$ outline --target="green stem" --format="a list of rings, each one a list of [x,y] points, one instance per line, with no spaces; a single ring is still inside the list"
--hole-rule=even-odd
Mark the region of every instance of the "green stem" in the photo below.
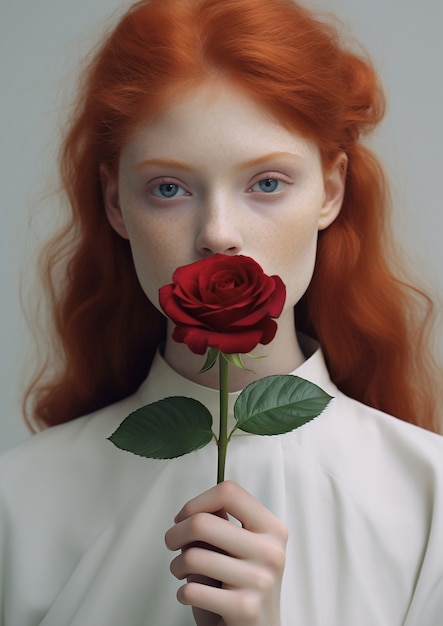
[[[229,363],[224,357],[222,353],[219,354],[219,391],[220,421],[218,443],[218,458],[217,485],[224,480],[226,455],[228,440],[227,430],[228,414],[228,371]]]

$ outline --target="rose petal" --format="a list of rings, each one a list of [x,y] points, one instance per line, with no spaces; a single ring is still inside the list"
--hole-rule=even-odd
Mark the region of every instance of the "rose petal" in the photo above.
[[[204,354],[209,346],[227,353],[242,353],[251,351],[258,343],[267,344],[273,339],[278,325],[272,320],[280,315],[284,305],[286,294],[285,286],[279,276],[266,276],[259,264],[252,259],[241,255],[233,256],[217,254],[192,264],[178,268],[173,275],[173,283],[162,287],[159,293],[160,304],[165,313],[176,325],[173,334],[174,340],[186,343],[193,352]]]

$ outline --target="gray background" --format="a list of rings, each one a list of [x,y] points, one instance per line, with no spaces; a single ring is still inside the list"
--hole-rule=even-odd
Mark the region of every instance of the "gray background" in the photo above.
[[[51,232],[56,220],[51,210],[58,205],[53,193],[56,185],[55,160],[59,132],[80,59],[96,40],[103,23],[116,8],[124,6],[119,0],[16,0],[2,5],[0,13],[0,102],[1,124],[0,163],[1,187],[0,270],[1,274],[0,373],[1,388],[0,451],[12,446],[29,435],[21,420],[20,396],[24,380],[32,367],[33,349],[20,301],[20,284],[32,282],[36,251],[45,234]],[[337,14],[349,27],[351,33],[366,46],[374,60],[384,83],[389,103],[388,115],[372,143],[382,158],[390,175],[396,208],[395,227],[401,243],[409,252],[413,268],[438,295],[443,294],[443,263],[440,240],[443,223],[441,192],[443,173],[443,83],[442,78],[443,38],[443,4],[441,0],[339,0],[308,0],[308,4]]]

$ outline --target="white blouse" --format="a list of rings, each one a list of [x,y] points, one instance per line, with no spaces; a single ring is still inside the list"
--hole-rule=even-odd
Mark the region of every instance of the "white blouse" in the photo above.
[[[360,404],[343,395],[331,382],[320,349],[294,372],[324,388],[334,399],[321,416],[292,433],[265,438],[236,431],[228,450],[226,477],[238,481],[290,528],[282,593],[282,626],[441,626],[443,622],[443,438]],[[117,449],[107,439],[126,416],[141,405],[175,394],[197,398],[211,410],[217,428],[218,392],[183,379],[158,354],[147,379],[135,395],[96,413],[50,429],[30,439],[0,458],[0,626],[194,626],[191,609],[176,602],[176,590],[181,584],[171,574],[168,567],[174,555],[164,546],[164,535],[183,503],[213,485],[216,479],[216,444],[174,460],[147,460]],[[230,393],[230,407],[238,395]]]

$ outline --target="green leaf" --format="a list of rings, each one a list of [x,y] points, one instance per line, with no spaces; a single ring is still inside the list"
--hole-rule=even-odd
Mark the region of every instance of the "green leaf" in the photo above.
[[[199,372],[199,373],[203,373],[209,370],[213,367],[216,362],[219,352],[219,350],[215,348],[210,348],[207,355],[206,361],[204,365]]]
[[[115,445],[119,448],[147,458],[168,459],[178,457],[203,447],[209,443],[213,437],[212,426],[212,416],[206,407],[194,399],[178,396],[164,399],[145,406],[130,414],[121,424],[109,439]]]
[[[319,387],[313,383],[292,375],[281,375],[265,377],[247,386],[237,399],[234,408],[234,413],[239,429],[249,433],[261,435],[273,435],[285,433],[295,429],[315,418],[324,410],[332,398]]]

